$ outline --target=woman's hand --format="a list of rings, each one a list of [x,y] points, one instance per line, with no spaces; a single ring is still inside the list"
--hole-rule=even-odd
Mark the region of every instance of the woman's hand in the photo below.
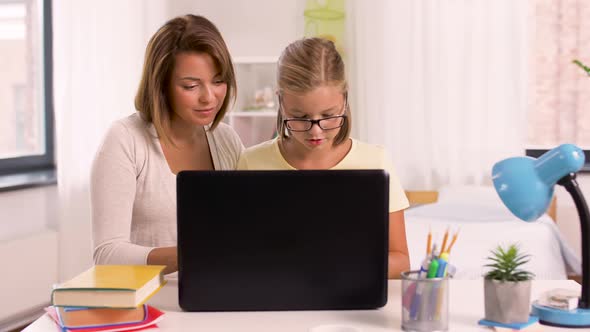
[[[163,272],[163,274],[167,274],[178,271],[177,246],[167,247],[154,248],[149,254],[147,260],[147,265],[165,265],[166,267]]]

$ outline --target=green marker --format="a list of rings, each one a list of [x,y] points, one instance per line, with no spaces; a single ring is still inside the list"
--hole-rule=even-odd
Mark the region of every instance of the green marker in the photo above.
[[[437,273],[439,265],[438,259],[435,258],[438,257],[439,253],[436,247],[434,248],[433,249],[433,254],[431,262],[428,270],[427,277],[428,278],[435,278],[437,275]]]

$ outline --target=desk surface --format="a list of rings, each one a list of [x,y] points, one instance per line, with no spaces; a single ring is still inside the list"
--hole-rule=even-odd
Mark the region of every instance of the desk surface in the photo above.
[[[179,310],[177,298],[177,282],[171,281],[148,302],[167,313],[157,329],[152,329],[148,331],[206,331],[210,332],[223,331],[256,331],[313,332],[312,328],[323,325],[336,325],[356,328],[359,332],[400,331],[401,317],[401,282],[397,280],[389,280],[388,291],[388,302],[386,306],[377,310],[315,311],[235,312],[190,313]],[[483,280],[452,280],[450,286],[450,331],[492,331],[476,324],[484,315]],[[554,281],[538,280],[533,282],[531,297],[535,300],[541,292],[555,288],[565,288],[580,291],[580,285],[571,280],[558,280]],[[59,332],[60,328],[45,314],[23,331],[30,332],[50,331]],[[572,331],[572,330],[544,326],[542,331]]]

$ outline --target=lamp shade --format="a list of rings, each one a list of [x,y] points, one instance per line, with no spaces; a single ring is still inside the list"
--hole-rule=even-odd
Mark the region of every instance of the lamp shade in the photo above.
[[[503,160],[494,165],[492,171],[492,178],[494,186],[502,201],[514,215],[525,221],[533,221],[539,218],[547,209],[553,196],[554,186],[562,177],[580,170],[584,164],[585,158],[583,150],[573,144],[563,144],[541,155],[538,159],[527,157],[514,157]]]

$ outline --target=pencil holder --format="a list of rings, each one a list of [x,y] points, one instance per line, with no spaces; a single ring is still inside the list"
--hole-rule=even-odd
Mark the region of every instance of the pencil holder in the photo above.
[[[435,278],[419,278],[419,271],[407,271],[401,273],[402,281],[402,318],[401,327],[403,331],[425,332],[432,331],[448,331],[449,303],[449,277]]]

